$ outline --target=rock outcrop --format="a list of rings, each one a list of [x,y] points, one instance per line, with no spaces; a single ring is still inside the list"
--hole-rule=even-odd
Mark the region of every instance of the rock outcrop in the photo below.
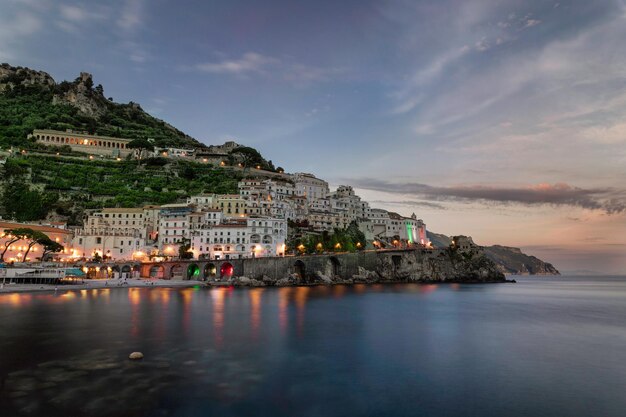
[[[98,119],[107,113],[107,101],[103,93],[102,87],[93,90],[93,82],[92,75],[85,72],[81,72],[79,77],[72,83],[62,84],[67,86],[53,96],[53,104],[68,104],[78,109],[81,114]]]
[[[543,261],[534,256],[526,255],[518,248],[496,245],[484,248],[486,256],[498,265],[498,267],[503,273],[519,275],[560,275],[559,271],[551,264]]]
[[[496,264],[499,271],[506,274],[523,275],[560,275],[560,273],[553,265],[542,260],[534,256],[525,254],[519,248],[497,245],[481,247],[485,256]],[[448,248],[452,242],[452,238],[446,235],[428,232],[428,237],[435,248]]]
[[[40,85],[50,87],[54,87],[56,84],[53,78],[47,73],[43,71],[38,71],[23,67],[13,67],[6,63],[0,65],[0,93],[6,90],[10,90],[18,86],[25,86]]]

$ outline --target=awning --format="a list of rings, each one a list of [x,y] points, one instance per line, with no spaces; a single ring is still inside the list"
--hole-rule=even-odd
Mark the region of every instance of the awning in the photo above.
[[[85,274],[81,269],[77,268],[67,268],[65,271],[66,278],[67,277],[83,277],[86,275]]]

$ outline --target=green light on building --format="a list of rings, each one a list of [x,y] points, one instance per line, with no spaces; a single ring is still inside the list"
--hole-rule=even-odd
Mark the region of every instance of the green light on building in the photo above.
[[[412,244],[413,242],[414,244],[412,229],[411,224],[407,222],[405,225],[407,230],[408,242]]]

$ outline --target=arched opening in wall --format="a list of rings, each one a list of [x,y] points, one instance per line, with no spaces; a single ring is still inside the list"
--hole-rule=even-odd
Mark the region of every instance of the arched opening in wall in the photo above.
[[[401,267],[402,261],[402,257],[399,255],[392,255],[392,262],[394,271],[394,275],[396,274],[398,269]]]
[[[183,275],[183,267],[179,264],[173,265],[170,271],[170,279],[182,279]]]
[[[233,265],[228,262],[226,262],[221,265],[220,270],[220,278],[231,278],[234,272],[234,268]]]
[[[330,256],[331,268],[332,268],[331,271],[333,276],[339,276],[340,274],[340,269],[341,265],[339,261],[336,257],[332,256],[331,258]]]
[[[163,279],[164,279],[164,267],[161,265],[155,265],[150,268],[149,273],[150,278]]]
[[[132,267],[132,272],[135,273],[139,273],[141,270],[141,265],[139,264],[134,264]]]
[[[112,274],[113,272],[113,277],[120,277],[120,267],[118,265],[114,265],[111,269]]]
[[[208,279],[214,278],[217,274],[217,269],[215,265],[216,264],[210,263],[206,265],[204,269],[204,277]]]
[[[197,264],[192,264],[188,266],[187,271],[187,278],[191,280],[191,279],[198,280],[200,277],[200,269]]]
[[[124,265],[121,269],[122,278],[130,278],[131,267],[128,265]]]
[[[272,237],[269,235],[264,235],[263,238],[263,244],[271,244],[272,242]]]
[[[300,260],[297,260],[294,264],[294,272],[300,279],[304,281],[306,276],[306,268],[304,262]]]
[[[250,236],[250,243],[260,243],[261,239],[260,235],[256,234],[254,234]]]

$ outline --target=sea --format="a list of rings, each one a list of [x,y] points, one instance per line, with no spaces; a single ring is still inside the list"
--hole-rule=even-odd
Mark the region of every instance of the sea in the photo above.
[[[195,417],[218,416],[458,416],[501,417],[626,416],[626,277],[527,277],[514,277],[518,283],[494,284],[404,284],[265,288],[124,288],[0,294],[0,416],[191,416]],[[130,352],[143,352],[144,358],[135,362],[128,359]]]

